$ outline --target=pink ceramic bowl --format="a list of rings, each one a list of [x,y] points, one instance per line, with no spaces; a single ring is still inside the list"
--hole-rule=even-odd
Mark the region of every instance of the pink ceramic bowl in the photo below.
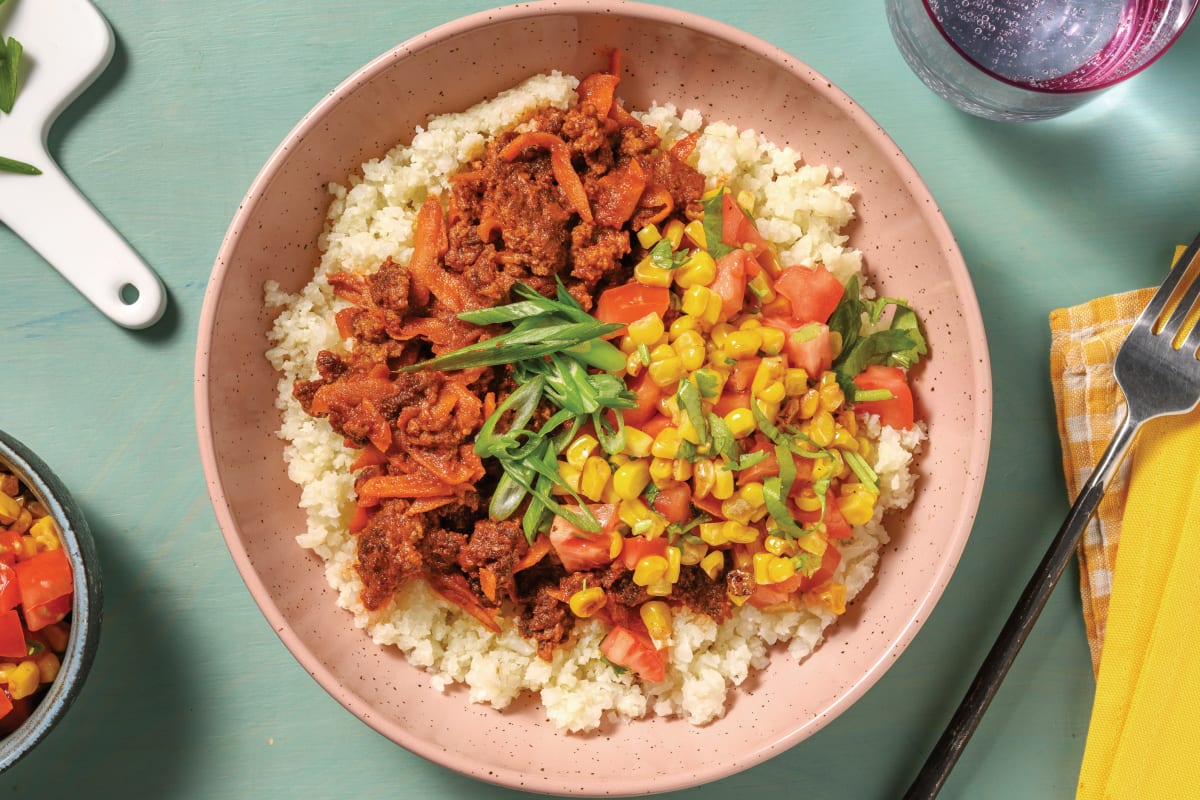
[[[214,267],[198,333],[195,394],[199,442],[212,502],[230,551],[256,602],[291,652],[328,692],[377,731],[425,758],[480,779],[514,788],[559,794],[628,795],[672,790],[708,782],[759,763],[809,737],[856,701],[890,666],[929,615],[951,575],[971,527],[983,483],[990,435],[990,369],[981,318],[966,269],[946,224],[921,180],[890,139],[853,101],[789,54],[728,26],[674,10],[632,3],[561,0],[479,13],[421,35],[370,62],[319,103],[287,137],[259,174],[233,220]],[[463,109],[535,73],[552,69],[583,75],[604,64],[600,51],[613,46],[626,53],[619,93],[631,108],[668,101],[756,130],[801,152],[810,163],[838,164],[860,192],[851,242],[865,253],[871,279],[883,293],[908,297],[924,318],[931,343],[930,357],[914,372],[914,384],[931,438],[920,464],[920,495],[904,517],[892,521],[893,537],[873,583],[814,655],[799,665],[783,654],[735,695],[727,716],[701,729],[677,720],[649,719],[586,736],[559,734],[533,700],[501,712],[468,703],[464,692],[440,693],[395,650],[378,648],[337,608],[318,559],[292,540],[305,526],[296,488],[286,477],[273,399],[276,377],[264,356],[272,314],[262,304],[264,280],[274,279],[292,293],[313,277],[330,181],[341,182],[365,160],[381,155],[433,114]]]

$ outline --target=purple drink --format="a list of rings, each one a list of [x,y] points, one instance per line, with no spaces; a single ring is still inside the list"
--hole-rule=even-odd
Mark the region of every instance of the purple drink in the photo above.
[[[1196,9],[1197,0],[887,0],[888,19],[902,55],[922,80],[939,94],[966,111],[994,119],[1037,119],[1059,115],[1092,99],[1101,90],[1138,72],[1165,51],[1187,24]]]

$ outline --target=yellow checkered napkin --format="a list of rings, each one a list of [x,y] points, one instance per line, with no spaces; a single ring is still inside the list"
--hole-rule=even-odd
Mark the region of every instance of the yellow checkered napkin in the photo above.
[[[1200,657],[1200,616],[1193,610],[1200,585],[1200,470],[1195,466],[1200,449],[1200,413],[1160,419],[1145,426],[1111,485],[1079,546],[1083,611],[1097,677],[1097,689],[1076,798],[1135,798],[1149,800],[1200,796]],[[1129,328],[1154,291],[1149,289],[1102,298],[1051,314],[1051,368],[1066,479],[1072,499],[1089,475],[1124,413],[1123,398],[1112,377],[1111,363]]]

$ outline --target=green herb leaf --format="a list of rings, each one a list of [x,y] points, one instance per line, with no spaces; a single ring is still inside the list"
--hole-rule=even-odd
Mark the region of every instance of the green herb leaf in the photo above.
[[[23,49],[19,41],[10,37],[4,49],[4,57],[0,64],[0,111],[10,113],[13,107],[17,93],[20,65]],[[0,39],[0,45],[4,45],[2,39]]]
[[[907,306],[896,306],[890,329],[894,331],[905,331],[912,339],[914,344],[911,348],[892,352],[889,356],[888,363],[893,366],[898,366],[906,369],[917,363],[923,355],[927,354],[927,344],[920,330],[919,321],[915,312]]]
[[[648,504],[652,504],[661,491],[661,489],[653,482],[649,482],[643,492]]]
[[[690,377],[685,377],[679,381],[676,397],[680,407],[684,410],[689,421],[695,429],[700,443],[705,445],[709,440],[706,420],[703,410],[700,392],[695,383],[693,383]]]
[[[731,461],[736,461],[740,454],[734,435],[725,420],[714,413],[710,412],[707,416],[708,428],[711,434],[712,452],[724,456]]]
[[[703,368],[694,372],[692,376],[702,397],[709,399],[716,398],[719,394],[718,389],[720,385],[720,379],[713,370],[707,368]]]
[[[703,213],[702,223],[708,252],[715,259],[722,257],[734,249],[722,241],[724,227],[723,214],[723,201],[724,189],[715,192],[712,196],[702,199]]]
[[[740,471],[746,469],[759,463],[766,459],[769,454],[767,450],[759,450],[751,452],[744,453],[735,461],[728,461],[722,465],[722,469],[729,471]]]
[[[20,161],[3,157],[0,157],[0,171],[19,174],[30,175],[39,175],[43,172],[34,165]]]
[[[886,363],[893,353],[917,352],[924,347],[923,341],[919,343],[907,329],[888,329],[873,333],[858,340],[849,351],[845,351],[833,365],[839,384],[845,393],[852,396],[855,389],[853,378],[862,372],[869,365]]]
[[[860,289],[857,274],[848,279],[842,298],[832,313],[827,323],[831,333],[837,333],[841,341],[841,348],[839,352],[834,354],[835,358],[839,355],[853,347],[860,335],[863,322],[864,306],[860,296]]]
[[[653,246],[649,252],[649,257],[654,266],[666,270],[673,270],[677,269],[687,262],[691,255],[690,251],[686,250],[674,251],[669,239],[663,238]]]

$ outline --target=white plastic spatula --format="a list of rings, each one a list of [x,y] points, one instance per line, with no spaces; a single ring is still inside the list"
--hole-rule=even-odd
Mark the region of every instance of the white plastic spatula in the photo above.
[[[32,246],[72,284],[114,322],[130,328],[144,328],[159,320],[165,308],[166,294],[157,276],[79,191],[50,157],[46,144],[49,129],[62,110],[91,84],[109,63],[113,52],[113,34],[107,22],[89,0],[8,0],[0,9],[0,35],[16,38],[24,48],[20,85],[11,114],[0,113],[0,156],[27,162],[42,170],[42,175],[30,176],[0,172],[0,220]]]

